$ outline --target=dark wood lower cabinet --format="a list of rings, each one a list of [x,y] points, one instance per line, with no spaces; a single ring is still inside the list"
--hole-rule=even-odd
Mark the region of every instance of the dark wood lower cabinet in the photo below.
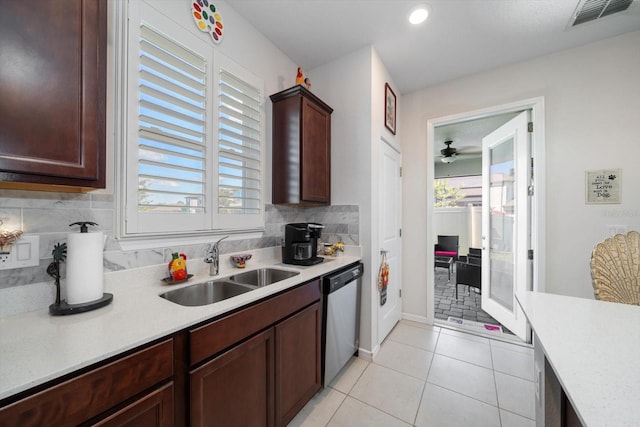
[[[166,385],[148,394],[117,412],[98,422],[89,424],[94,427],[116,427],[120,426],[133,427],[169,427],[173,426],[173,415],[174,417],[173,404],[174,391],[173,382]]]
[[[190,377],[190,426],[256,426],[273,426],[273,403],[274,372],[273,368],[274,348],[274,334],[272,328],[235,347],[191,372]]]
[[[320,347],[321,319],[320,303],[316,303],[275,326],[276,360],[276,426],[286,426],[321,387],[321,365],[320,361],[321,353]]]
[[[285,426],[321,387],[321,306],[320,280],[314,280],[225,317],[201,326],[190,331],[190,359],[194,368],[190,373],[190,426]]]
[[[128,407],[129,418],[133,419],[135,410],[148,410],[143,408],[142,401],[151,395],[155,387],[171,378],[173,374],[173,341],[169,339],[119,359],[15,402],[0,409],[0,427],[29,426],[76,426],[97,419],[140,395],[144,396]],[[144,425],[142,424],[117,424],[113,423],[107,425]],[[164,406],[170,406],[168,400]]]
[[[38,389],[22,398],[8,399],[0,404],[0,427],[53,426],[147,427],[182,426],[241,426],[262,427],[285,426],[321,387],[321,301],[320,280],[316,279],[194,328],[181,331],[155,344],[146,345],[69,378]]]

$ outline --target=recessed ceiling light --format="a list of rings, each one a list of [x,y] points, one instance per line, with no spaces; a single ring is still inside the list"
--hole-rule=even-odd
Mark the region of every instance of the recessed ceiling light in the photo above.
[[[422,5],[414,8],[411,12],[408,19],[410,23],[415,25],[419,24],[423,22],[427,19],[428,15],[428,11],[426,7],[427,6]]]

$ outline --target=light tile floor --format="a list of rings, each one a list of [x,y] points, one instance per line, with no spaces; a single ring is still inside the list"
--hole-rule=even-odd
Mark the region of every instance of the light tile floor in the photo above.
[[[383,343],[373,363],[354,357],[330,385],[316,395],[288,426],[322,427],[326,426],[375,427],[403,426],[454,427],[531,427],[535,426],[533,368],[533,352],[531,348],[489,339],[443,328],[429,326],[403,320],[399,322]]]

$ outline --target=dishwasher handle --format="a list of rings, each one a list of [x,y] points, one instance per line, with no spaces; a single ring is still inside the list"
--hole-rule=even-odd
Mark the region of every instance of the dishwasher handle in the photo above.
[[[337,290],[349,283],[362,277],[364,269],[362,262],[355,265],[325,277],[323,281],[323,293],[328,294]]]

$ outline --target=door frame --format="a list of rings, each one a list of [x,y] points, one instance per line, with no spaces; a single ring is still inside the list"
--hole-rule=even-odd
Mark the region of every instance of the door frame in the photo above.
[[[514,102],[427,120],[427,181],[426,185],[427,201],[426,235],[424,240],[426,245],[426,265],[434,265],[433,226],[431,219],[434,214],[434,158],[433,150],[436,143],[434,140],[435,128],[459,122],[485,118],[496,115],[527,110],[531,110],[531,120],[533,124],[533,132],[531,136],[532,153],[534,160],[533,170],[534,178],[534,195],[531,202],[532,227],[531,248],[534,252],[533,267],[533,291],[545,292],[545,261],[544,257],[546,241],[545,236],[545,108],[545,97],[537,97]],[[434,324],[434,272],[432,268],[426,268],[427,293],[427,324]]]
[[[373,254],[372,275],[376,284],[375,292],[375,296],[372,303],[376,305],[376,329],[378,345],[382,343],[392,328],[385,334],[382,333],[382,319],[383,311],[380,305],[380,294],[377,288],[378,268],[380,264],[384,236],[382,231],[384,226],[382,222],[383,218],[379,212],[377,224],[378,242],[377,249]],[[394,204],[398,211],[397,214],[399,230],[399,245],[396,251],[396,265],[392,267],[395,271],[391,271],[390,278],[397,278],[397,289],[393,290],[398,292],[398,315],[396,323],[402,318],[402,298],[401,291],[403,286],[402,277],[402,238],[401,234],[402,224],[402,176],[400,169],[398,179],[398,202]],[[382,160],[384,156],[384,149],[388,148],[397,155],[398,163],[401,170],[402,166],[402,154],[401,147],[394,143],[390,143],[386,138],[381,137],[379,142],[378,175],[379,180],[383,177],[381,173],[382,165]],[[385,202],[379,197],[378,202],[380,212],[380,205]],[[381,182],[378,187],[382,187]]]

